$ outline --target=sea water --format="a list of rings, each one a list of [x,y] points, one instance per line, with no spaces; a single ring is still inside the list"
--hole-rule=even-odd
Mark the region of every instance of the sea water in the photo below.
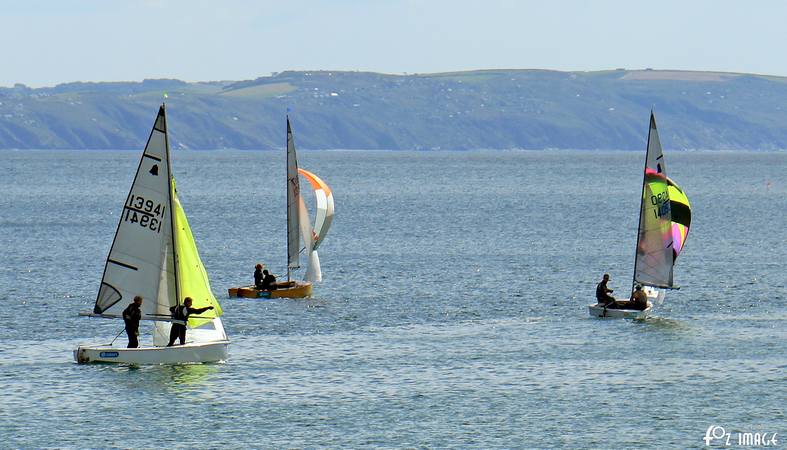
[[[507,151],[433,152],[301,151],[299,165],[321,176],[333,189],[337,208],[333,227],[319,250],[324,277],[310,300],[227,299],[226,288],[252,282],[254,264],[261,261],[281,277],[285,275],[285,152],[173,151],[173,173],[213,289],[224,310],[224,323],[231,341],[228,360],[222,364],[137,367],[75,364],[71,352],[80,343],[108,343],[122,328],[121,321],[78,317],[78,312],[92,309],[105,260],[141,152],[135,151],[0,151],[0,447],[366,448],[547,448],[701,447],[708,427],[721,426],[728,432],[785,432],[786,373],[787,153],[665,151],[667,172],[689,195],[694,213],[690,236],[675,268],[675,281],[681,286],[644,322],[590,319],[586,311],[602,273],[610,272],[615,293],[627,297],[631,285],[644,152],[529,152]]]

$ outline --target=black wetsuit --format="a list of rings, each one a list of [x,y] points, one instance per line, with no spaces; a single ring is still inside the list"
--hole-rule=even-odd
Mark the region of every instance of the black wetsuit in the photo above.
[[[612,290],[607,288],[607,281],[602,281],[598,283],[596,290],[596,297],[599,304],[604,304],[614,302],[615,298],[609,295],[610,292],[614,292]]]
[[[258,289],[263,289],[263,277],[262,270],[260,269],[255,269],[254,275],[254,279],[255,287]]]
[[[122,315],[125,323],[125,330],[128,336],[128,348],[139,348],[138,337],[139,323],[141,319],[141,311],[138,305],[132,303],[123,311]]]
[[[262,282],[262,289],[265,290],[275,290],[276,288],[276,277],[273,275],[269,273],[270,274],[266,275]]]
[[[177,338],[182,346],[185,344],[186,329],[185,321],[186,323],[190,314],[199,314],[209,309],[213,309],[212,306],[201,308],[189,308],[184,305],[178,305],[170,308],[173,320],[183,321],[185,324],[175,323],[173,322],[171,327],[170,338],[168,346],[172,346]]]

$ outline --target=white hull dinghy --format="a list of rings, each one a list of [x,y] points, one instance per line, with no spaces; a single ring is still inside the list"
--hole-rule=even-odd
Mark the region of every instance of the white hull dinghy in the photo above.
[[[660,304],[664,297],[664,291],[646,285],[643,289],[648,298],[648,305],[646,309],[642,310],[628,309],[610,308],[600,304],[587,305],[591,317],[621,319],[644,319],[648,317],[654,304]]]
[[[653,306],[661,303],[667,290],[679,288],[673,284],[673,266],[685,243],[691,220],[691,209],[688,199],[679,186],[667,177],[665,163],[653,112],[651,112],[639,217],[639,225],[632,288],[632,294],[636,285],[641,285],[648,298],[648,307],[643,310],[621,309],[605,307],[597,303],[587,306],[590,317],[609,318],[643,319],[649,315]]]
[[[178,345],[170,347],[157,347],[123,348],[111,346],[78,346],[74,353],[75,360],[80,363],[114,363],[143,365],[144,364],[168,364],[220,362],[226,360],[228,353],[227,348],[230,341],[215,341],[207,343],[188,342],[184,345]]]
[[[164,104],[160,109],[141,159],[123,210],[107,260],[93,311],[79,314],[84,316],[121,319],[124,310],[137,295],[144,299],[140,307],[141,321],[152,322],[152,342],[146,342],[137,348],[126,348],[126,339],[122,339],[117,345],[113,345],[120,335],[109,344],[88,345],[80,344],[74,352],[74,358],[79,363],[169,364],[215,362],[226,360],[229,341],[220,318],[222,310],[212,291],[184,210],[180,202],[172,175]],[[192,298],[192,309],[206,309],[201,314],[191,314],[186,322],[178,322],[187,326],[187,339],[184,345],[168,346],[171,323],[171,308],[182,304],[186,297]]]

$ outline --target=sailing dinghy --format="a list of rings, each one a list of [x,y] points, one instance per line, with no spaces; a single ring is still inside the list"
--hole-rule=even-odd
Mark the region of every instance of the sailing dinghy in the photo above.
[[[321,281],[322,276],[317,249],[324,239],[330,227],[334,213],[334,202],[331,189],[321,178],[309,171],[298,168],[296,151],[289,118],[287,117],[287,273],[287,281],[278,282],[274,290],[259,290],[253,285],[230,288],[228,292],[230,297],[259,298],[304,298],[312,295],[313,283]],[[316,200],[316,213],[315,222],[312,227],[307,207],[301,195],[299,175],[304,177],[313,189]],[[308,263],[304,281],[297,281],[292,278],[292,272],[300,267],[300,254],[303,250],[308,256]]]
[[[666,290],[678,289],[673,280],[673,266],[685,243],[690,226],[691,216],[691,209],[688,199],[679,186],[667,177],[665,163],[653,112],[651,113],[639,218],[639,226],[634,268],[632,291],[637,284],[641,285],[648,298],[648,307],[642,310],[610,308],[600,304],[588,305],[590,317],[641,319],[649,315],[654,304],[659,304],[664,300]]]
[[[152,342],[141,339],[140,348],[125,348],[125,338],[117,344],[79,345],[73,354],[78,363],[98,362],[140,364],[167,364],[223,361],[227,358],[228,340],[220,318],[223,311],[211,291],[207,275],[198,253],[195,241],[175,188],[175,182],[172,176],[164,104],[160,108],[123,209],[107,260],[93,311],[81,315],[122,320],[122,312],[137,294],[143,297],[142,320],[152,322]],[[186,345],[168,346],[171,318],[170,307],[180,304],[186,296],[193,299],[192,308],[215,307],[197,316],[192,314],[189,319]]]

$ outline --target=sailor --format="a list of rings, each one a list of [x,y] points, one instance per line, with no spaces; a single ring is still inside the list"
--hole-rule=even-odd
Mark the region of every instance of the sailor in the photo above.
[[[263,265],[259,263],[255,265],[254,277],[255,287],[259,290],[260,290],[264,289],[262,287],[264,276],[262,272],[263,266]]]
[[[642,289],[642,284],[637,284],[629,302],[627,306],[631,309],[643,311],[648,307],[647,295]]]
[[[139,323],[142,315],[140,308],[143,302],[143,298],[140,296],[135,296],[132,303],[127,306],[122,312],[122,316],[125,323],[125,330],[128,336],[128,344],[127,348],[138,348]]]
[[[607,284],[610,278],[609,274],[605,273],[601,282],[599,282],[596,288],[596,295],[597,301],[599,305],[604,305],[611,304],[615,302],[615,298],[609,295],[613,290],[608,288]]]
[[[214,309],[213,305],[202,308],[192,308],[192,297],[186,297],[182,305],[177,305],[170,308],[172,315],[172,319],[183,323],[172,322],[170,337],[168,347],[173,345],[176,339],[179,339],[181,345],[185,345],[186,325],[190,314],[199,314],[205,311]]]
[[[276,290],[276,277],[268,272],[267,270],[263,270],[264,278],[262,282],[262,290]]]

